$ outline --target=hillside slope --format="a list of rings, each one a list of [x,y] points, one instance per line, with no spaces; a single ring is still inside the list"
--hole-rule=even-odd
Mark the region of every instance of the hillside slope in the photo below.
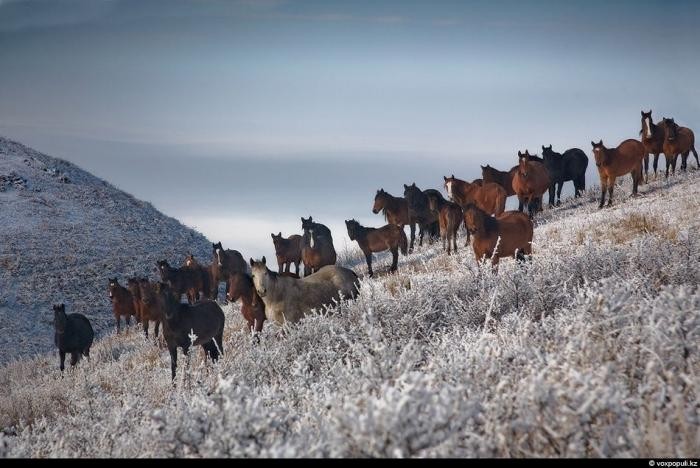
[[[238,305],[228,305],[223,359],[215,366],[204,362],[198,349],[181,365],[175,387],[170,384],[168,353],[136,333],[107,337],[94,345],[91,362],[84,361],[61,378],[54,354],[5,366],[0,373],[0,429],[0,455],[16,457],[80,456],[85,457],[218,456],[527,457],[531,456],[598,457],[700,457],[700,307],[699,172],[642,186],[642,196],[631,200],[629,182],[616,189],[615,207],[598,211],[594,188],[581,200],[570,200],[558,209],[544,212],[535,233],[535,256],[524,266],[504,259],[497,273],[476,263],[470,248],[448,258],[434,244],[400,260],[399,273],[363,281],[359,298],[322,314],[309,316],[281,336],[277,327],[268,323],[257,346],[242,329]],[[345,251],[342,260],[365,272],[360,255]],[[377,273],[388,266],[386,255],[376,263]]]
[[[89,317],[97,334],[115,329],[107,289],[107,278],[117,276],[121,280],[136,273],[154,277],[156,260],[165,258],[180,265],[187,250],[207,260],[211,257],[211,245],[203,235],[160,213],[151,204],[140,201],[68,162],[42,154],[16,142],[0,137],[0,350],[0,363],[24,356],[53,349],[52,303],[66,302],[67,312],[80,312]]]

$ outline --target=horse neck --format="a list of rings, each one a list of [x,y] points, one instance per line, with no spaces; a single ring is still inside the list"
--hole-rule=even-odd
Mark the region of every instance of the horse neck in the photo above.
[[[257,293],[254,286],[252,279],[246,275],[243,287],[239,295],[243,303],[249,306],[254,302],[255,297]]]

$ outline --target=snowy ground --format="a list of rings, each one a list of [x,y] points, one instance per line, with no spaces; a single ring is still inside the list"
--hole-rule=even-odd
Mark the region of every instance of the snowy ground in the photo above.
[[[0,429],[0,455],[16,457],[284,456],[463,457],[475,456],[700,457],[700,307],[699,172],[642,185],[640,198],[629,198],[630,182],[616,188],[614,207],[598,211],[595,188],[583,198],[542,214],[535,231],[533,260],[523,266],[503,260],[497,273],[477,264],[469,247],[448,258],[435,244],[400,259],[398,273],[363,281],[359,298],[321,314],[309,316],[281,337],[277,327],[267,323],[259,346],[243,331],[237,304],[224,307],[227,317],[223,359],[216,365],[205,363],[198,349],[187,364],[182,358],[175,386],[171,386],[168,353],[134,331],[119,337],[108,335],[93,346],[91,362],[84,361],[61,378],[56,357],[52,353],[8,365],[0,370]],[[340,254],[340,260],[362,274],[367,268],[355,250]],[[385,254],[375,263],[375,272],[387,269],[390,259]]]
[[[18,143],[0,137],[0,363],[53,349],[52,304],[65,302],[68,313],[79,312],[88,317],[98,335],[113,332],[115,326],[107,291],[108,277],[118,277],[124,284],[126,277],[136,273],[156,278],[155,261],[164,258],[179,265],[184,259],[184,254],[191,250],[201,259],[211,260],[211,246],[203,235],[160,213],[149,204],[138,200],[69,163],[37,152]]]

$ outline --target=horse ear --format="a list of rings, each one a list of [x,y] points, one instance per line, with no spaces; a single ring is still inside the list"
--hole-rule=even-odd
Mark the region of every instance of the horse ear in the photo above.
[[[274,240],[275,236],[274,233],[271,233],[271,236]]]
[[[451,178],[454,179],[455,178],[454,174],[451,174]]]
[[[447,181],[447,177],[445,176],[443,176],[444,180]]]
[[[250,263],[251,267],[254,266],[254,261],[252,257],[250,259]]]
[[[265,265],[266,265],[266,259],[264,255],[262,258],[262,264]]]
[[[412,184],[412,187],[416,187],[416,183],[414,181]]]
[[[603,146],[601,145],[603,145],[602,138],[599,142],[599,145]]]
[[[520,158],[522,155],[521,151],[519,149],[518,151],[518,157]]]
[[[404,188],[407,189],[408,187],[408,185],[404,184]]]
[[[596,144],[592,141],[591,140],[591,144],[594,148]]]

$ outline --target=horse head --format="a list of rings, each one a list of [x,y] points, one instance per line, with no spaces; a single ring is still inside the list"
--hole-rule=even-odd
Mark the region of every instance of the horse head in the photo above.
[[[599,167],[605,163],[605,159],[606,149],[603,144],[602,139],[597,143],[590,141],[593,148],[594,158],[595,156],[596,166]]]
[[[270,271],[266,266],[266,259],[264,255],[260,261],[255,261],[252,257],[250,258],[251,274],[254,286],[258,294],[262,298],[264,298],[268,291],[272,280],[272,276]]]

